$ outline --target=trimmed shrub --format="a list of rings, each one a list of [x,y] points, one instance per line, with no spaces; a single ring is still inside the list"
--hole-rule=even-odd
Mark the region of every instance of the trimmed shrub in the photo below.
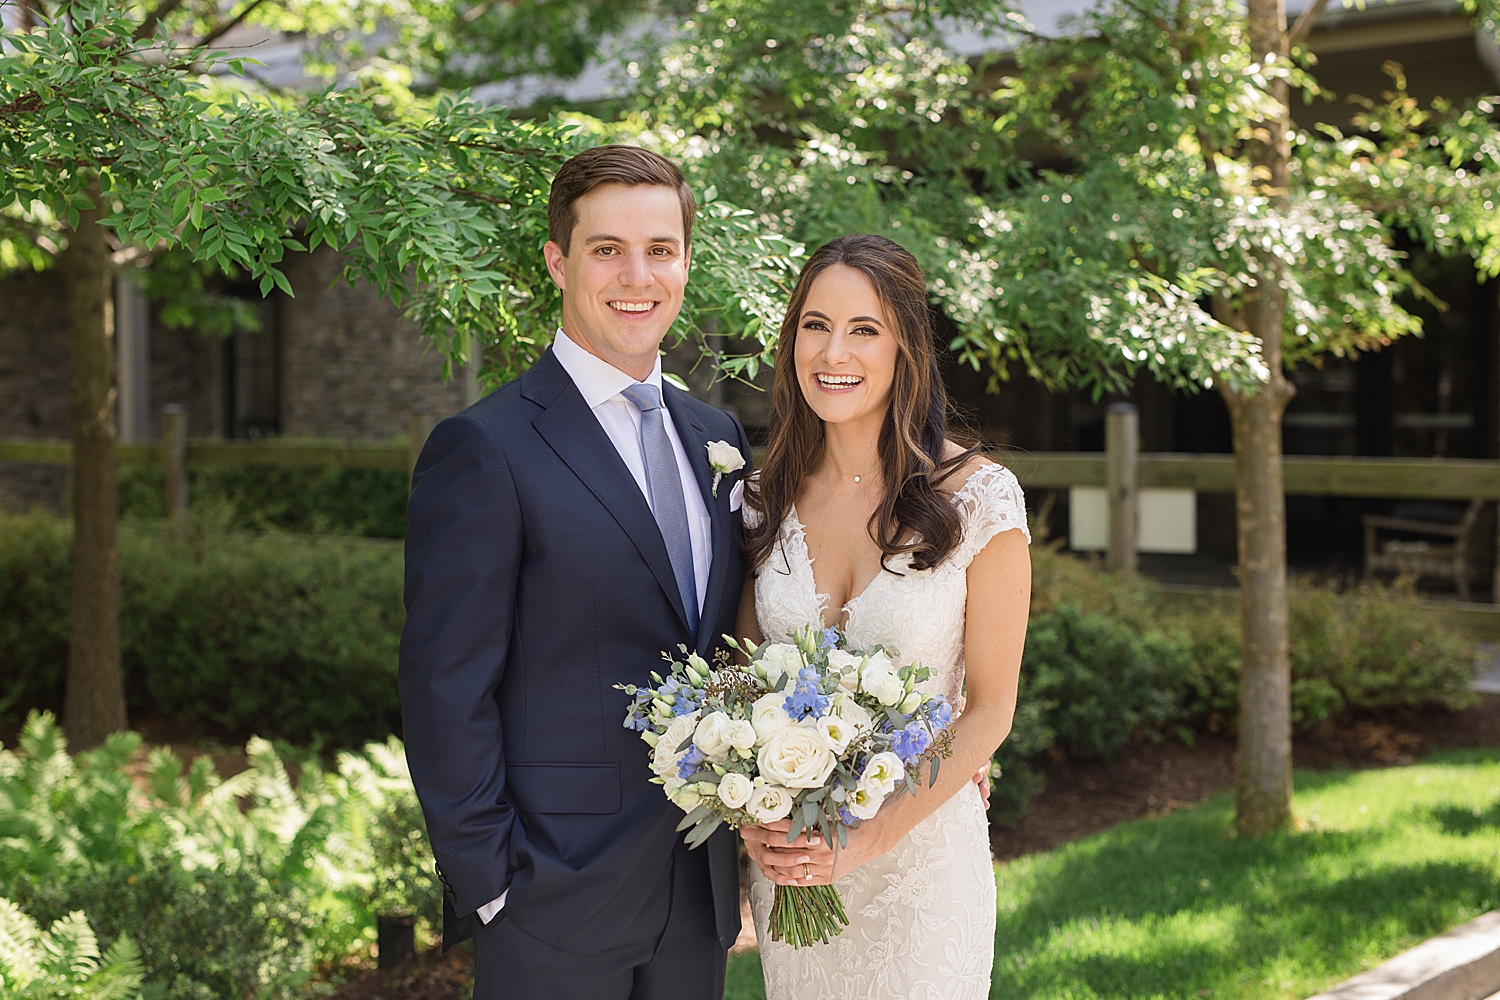
[[[130,707],[203,724],[239,739],[257,730],[292,740],[322,739],[346,746],[398,732],[397,650],[404,611],[401,600],[402,554],[398,545],[361,540],[283,535],[200,534],[183,543],[172,543],[157,526],[124,525],[121,534],[122,598],[122,650]],[[20,682],[3,695],[12,702],[3,709],[14,720],[23,709],[60,707],[67,654],[70,529],[66,523],[38,515],[0,516],[0,641],[8,673]]]
[[[391,539],[404,538],[409,475],[402,471],[322,467],[226,466],[189,469],[189,500],[194,516],[219,519],[225,529],[257,531],[271,529],[301,533],[338,534]],[[165,517],[164,469],[159,465],[122,468],[119,486],[121,515],[130,520],[159,521]]]

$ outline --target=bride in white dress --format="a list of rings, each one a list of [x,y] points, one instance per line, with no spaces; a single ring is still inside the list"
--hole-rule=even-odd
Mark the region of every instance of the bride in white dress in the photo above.
[[[995,886],[980,779],[987,782],[989,758],[1010,730],[1029,603],[1029,538],[1021,489],[1009,471],[950,441],[923,276],[909,252],[879,236],[845,236],[820,248],[804,266],[783,324],[772,393],[772,438],[764,464],[745,492],[745,544],[753,574],[741,599],[739,634],[774,641],[818,619],[842,626],[855,649],[881,644],[934,670],[925,687],[961,706],[951,753],[934,786],[890,797],[874,819],[863,822],[838,852],[804,834],[789,846],[786,821],[741,830],[753,863],[750,895],[769,1000],[978,1000],[988,997],[994,946]],[[769,940],[767,925],[776,884],[834,884],[850,919],[849,927],[828,943],[801,949]]]

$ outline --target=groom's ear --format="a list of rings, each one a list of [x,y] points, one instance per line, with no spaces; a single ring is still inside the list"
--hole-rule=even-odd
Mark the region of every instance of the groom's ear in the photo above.
[[[566,292],[566,282],[563,268],[564,254],[560,247],[554,242],[549,240],[543,247],[543,254],[549,272],[556,285],[562,290]]]

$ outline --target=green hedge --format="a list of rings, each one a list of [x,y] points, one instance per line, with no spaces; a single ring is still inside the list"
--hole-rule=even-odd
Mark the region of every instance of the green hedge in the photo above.
[[[1033,604],[1021,675],[1020,705],[1011,735],[995,757],[1000,777],[994,784],[991,815],[1001,822],[1017,818],[1041,784],[1029,761],[1052,746],[1081,759],[1108,759],[1130,735],[1191,737],[1202,728],[1232,732],[1238,715],[1239,629],[1238,611],[1207,600],[1177,605],[1164,600],[1147,579],[1124,579],[1097,564],[1062,554],[1056,542],[1033,546]],[[1441,705],[1454,710],[1471,704],[1475,654],[1471,640],[1420,604],[1411,582],[1361,586],[1347,593],[1303,578],[1288,581],[1293,723],[1303,729],[1362,711]]]
[[[189,469],[189,504],[195,518],[228,530],[279,530],[303,533],[336,534],[393,539],[404,538],[409,475],[401,471],[329,468],[287,468],[267,466],[228,466]],[[121,516],[130,520],[159,521],[165,517],[164,469],[157,465],[122,469],[119,486]]]
[[[233,739],[260,732],[293,740],[321,738],[342,746],[398,731],[397,652],[401,623],[402,551],[397,544],[359,540],[270,534],[260,537],[232,534],[200,535],[180,544],[168,540],[158,527],[125,524],[121,533],[122,599],[122,650],[130,708],[205,725]],[[13,722],[27,709],[60,707],[67,652],[71,530],[66,523],[40,515],[0,516],[0,645],[9,682],[0,711]]]

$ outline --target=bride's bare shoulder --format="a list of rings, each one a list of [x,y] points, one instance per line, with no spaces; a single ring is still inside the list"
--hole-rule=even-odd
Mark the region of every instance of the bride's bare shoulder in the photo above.
[[[980,469],[997,464],[987,456],[982,445],[978,451],[945,475],[938,487],[943,492],[951,495],[960,489]],[[968,449],[950,440],[945,442],[944,461],[952,461],[965,453]]]

